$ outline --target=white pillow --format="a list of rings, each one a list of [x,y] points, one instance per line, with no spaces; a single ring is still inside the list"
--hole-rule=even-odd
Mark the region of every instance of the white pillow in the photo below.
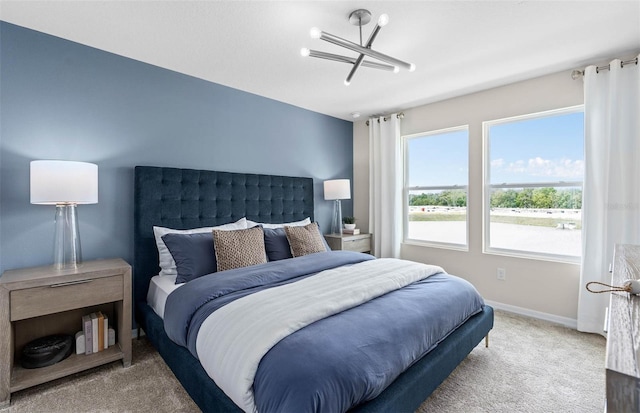
[[[190,234],[207,232],[211,232],[213,229],[226,230],[231,230],[244,229],[248,228],[247,221],[244,217],[236,222],[213,227],[204,227],[185,230],[178,230],[164,227],[154,226],[153,230],[159,255],[159,265],[161,269],[159,275],[177,275],[177,271],[176,264],[169,250],[162,239],[162,236],[169,233]]]
[[[273,229],[276,228],[282,228],[285,226],[304,226],[310,224],[311,222],[309,217],[308,217],[300,221],[286,223],[276,224],[260,223],[249,220],[246,220],[247,224],[247,229],[257,225],[262,225],[263,228]]]

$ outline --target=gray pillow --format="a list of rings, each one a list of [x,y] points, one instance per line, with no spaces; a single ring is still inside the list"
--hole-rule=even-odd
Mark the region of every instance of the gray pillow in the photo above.
[[[286,236],[284,227],[280,228],[263,228],[264,234],[264,239],[266,254],[269,261],[275,261],[289,258],[293,258],[288,240]]]
[[[263,229],[259,226],[253,228],[229,231],[219,230],[212,230],[215,254],[217,263],[217,271],[221,271],[265,263],[267,262],[264,240]]]
[[[187,282],[204,275],[216,272],[217,268],[213,237],[210,232],[189,234],[170,233],[163,235],[162,239],[169,250],[176,264],[177,273],[176,284]]]

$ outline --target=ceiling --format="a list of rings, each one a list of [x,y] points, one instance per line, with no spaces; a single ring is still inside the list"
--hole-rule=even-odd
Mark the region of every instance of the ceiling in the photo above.
[[[262,1],[2,1],[0,5],[0,19],[12,23],[134,59],[342,119],[353,120],[352,113],[361,113],[361,119],[376,114],[384,114],[555,72],[579,68],[640,52],[640,1]],[[371,48],[416,65],[414,73],[403,69],[397,74],[364,67],[359,69],[349,87],[343,83],[350,69],[348,64],[300,56],[302,47],[356,57],[356,53],[308,36],[311,26],[358,43],[358,28],[348,22],[349,12],[360,8],[370,9],[374,21],[362,28],[365,42],[381,13],[389,14],[389,22],[380,32]]]

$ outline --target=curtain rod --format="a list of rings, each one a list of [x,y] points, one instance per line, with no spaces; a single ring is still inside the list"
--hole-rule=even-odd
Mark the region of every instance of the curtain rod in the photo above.
[[[572,80],[576,80],[584,76],[585,72],[584,70],[574,70],[571,74]],[[637,65],[638,63],[638,58],[636,57],[635,59],[631,59],[626,61],[621,61],[620,66],[622,68],[626,65],[633,64]],[[605,66],[597,66],[596,69],[596,73],[599,73],[599,71],[604,70],[610,70],[610,64],[609,64]]]
[[[399,112],[401,113],[396,114],[397,119],[403,119],[405,116],[404,112]],[[387,121],[391,118],[388,116],[386,116],[382,118],[385,123]],[[369,126],[369,120],[367,120],[366,123],[367,126]],[[380,123],[380,119],[378,116],[377,121],[379,123]]]

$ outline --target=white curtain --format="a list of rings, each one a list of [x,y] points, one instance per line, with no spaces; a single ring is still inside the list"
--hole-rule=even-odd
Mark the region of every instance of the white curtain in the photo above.
[[[578,330],[588,332],[604,334],[605,309],[608,305],[608,294],[596,294],[586,291],[585,286],[590,280],[610,284],[609,266],[612,262],[614,244],[619,243],[640,244],[640,70],[637,64],[627,64],[621,67],[621,60],[613,60],[610,64],[610,70],[599,70],[594,66],[586,67],[584,78],[585,102],[585,169],[583,199],[582,261],[578,311]]]
[[[400,120],[396,113],[385,117],[369,119],[369,147],[370,155],[369,159],[370,171],[369,175],[370,187],[369,218],[369,229],[373,236],[373,252],[378,257],[399,258],[402,233],[402,192],[403,178],[401,156]]]

